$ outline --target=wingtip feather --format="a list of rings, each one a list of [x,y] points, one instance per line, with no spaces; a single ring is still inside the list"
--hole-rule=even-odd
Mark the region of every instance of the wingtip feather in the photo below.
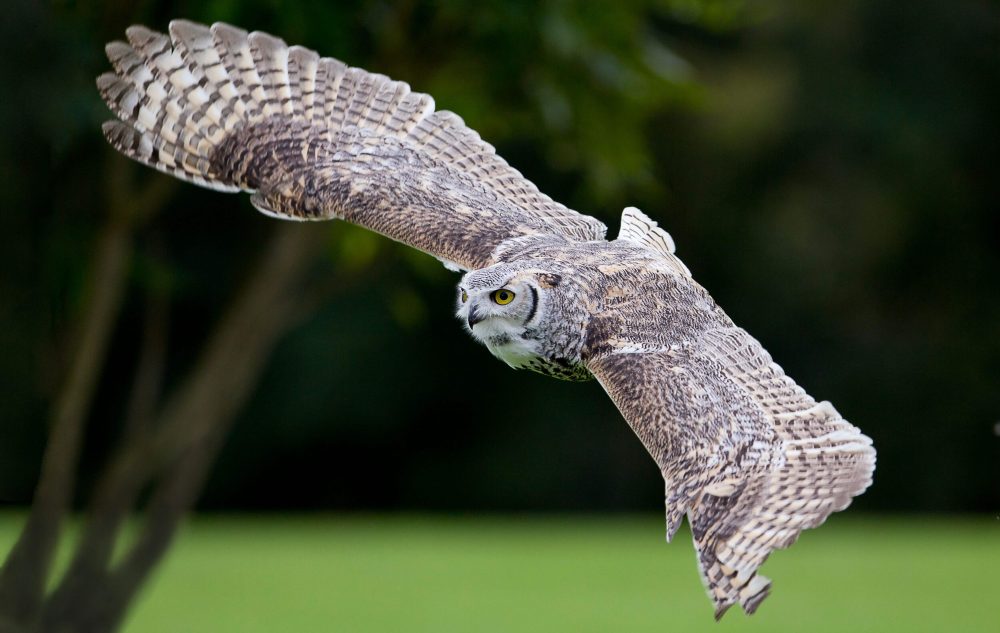
[[[141,47],[150,41],[165,37],[164,35],[153,30],[143,25],[137,24],[127,28],[125,32],[129,43],[135,48]]]

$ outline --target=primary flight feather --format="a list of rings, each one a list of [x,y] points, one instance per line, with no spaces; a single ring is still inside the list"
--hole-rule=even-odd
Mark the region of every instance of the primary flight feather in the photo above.
[[[513,168],[454,113],[434,110],[433,99],[385,76],[370,73],[262,33],[251,33],[220,23],[208,27],[180,20],[170,23],[169,36],[136,25],[127,30],[127,42],[112,42],[105,48],[114,69],[96,80],[102,97],[119,118],[103,125],[107,140],[125,155],[178,178],[223,191],[249,191],[253,205],[267,215],[296,220],[343,219],[437,256],[449,268],[466,271],[459,284],[457,314],[473,337],[510,365],[569,380],[598,379],[662,471],[666,486],[667,536],[671,539],[686,514],[692,530],[702,578],[719,616],[735,603],[751,614],[770,591],[770,581],[757,571],[772,550],[789,546],[803,529],[817,526],[869,486],[876,461],[870,439],[843,419],[829,402],[816,402],[775,364],[758,342],[729,319],[676,256],[672,237],[634,207],[624,210],[618,238],[606,241],[604,224],[553,201]]]

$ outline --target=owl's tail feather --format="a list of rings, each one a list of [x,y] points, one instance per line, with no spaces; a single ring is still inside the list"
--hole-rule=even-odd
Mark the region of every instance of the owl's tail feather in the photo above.
[[[232,157],[217,157],[217,150],[233,151],[232,139],[254,137],[254,126],[266,121],[271,131],[279,120],[288,128],[312,130],[313,137],[332,141],[343,128],[363,128],[374,134],[409,139],[448,163],[489,148],[451,112],[434,112],[434,101],[429,95],[411,92],[406,83],[357,69],[298,46],[288,47],[282,40],[261,32],[250,33],[223,23],[206,26],[177,19],[169,24],[169,36],[136,25],[126,31],[128,42],[111,42],[105,50],[115,70],[97,78],[97,86],[104,100],[121,120],[104,123],[103,130],[110,143],[129,157],[171,175],[207,187],[225,191],[254,190],[257,184],[243,174],[217,169],[220,163],[232,162]]]

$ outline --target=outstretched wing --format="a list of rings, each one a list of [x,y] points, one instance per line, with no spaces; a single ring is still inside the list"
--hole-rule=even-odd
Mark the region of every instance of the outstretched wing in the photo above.
[[[693,340],[659,347],[616,342],[587,364],[662,470],[666,485],[668,540],[672,537],[685,513],[691,526],[703,581],[716,606],[717,619],[737,601],[750,614],[769,593],[770,581],[756,572],[772,550],[792,545],[802,530],[820,525],[830,513],[841,510],[870,485],[876,457],[870,439],[842,418],[829,402],[816,402],[775,364],[757,341],[739,327],[720,327],[700,332]]]
[[[220,22],[210,27],[184,21],[172,21],[167,36],[136,25],[127,30],[128,42],[112,42],[105,48],[114,69],[96,80],[103,98],[120,120],[104,124],[106,138],[127,156],[176,177],[222,191],[254,191],[252,202],[262,212],[290,219],[346,219],[466,269],[488,266],[493,248],[509,237],[548,232],[581,241],[604,239],[604,224],[567,208],[543,194],[450,111],[435,111],[432,97],[410,91],[408,84],[354,68],[260,32],[249,33]]]

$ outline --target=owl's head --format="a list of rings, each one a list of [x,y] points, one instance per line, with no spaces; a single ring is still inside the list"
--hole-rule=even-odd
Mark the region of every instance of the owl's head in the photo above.
[[[459,285],[457,301],[457,314],[475,338],[487,343],[498,344],[532,327],[545,315],[548,292],[559,284],[561,277],[556,274],[533,270],[518,270],[511,265],[500,264],[495,266],[470,272],[464,276]]]

